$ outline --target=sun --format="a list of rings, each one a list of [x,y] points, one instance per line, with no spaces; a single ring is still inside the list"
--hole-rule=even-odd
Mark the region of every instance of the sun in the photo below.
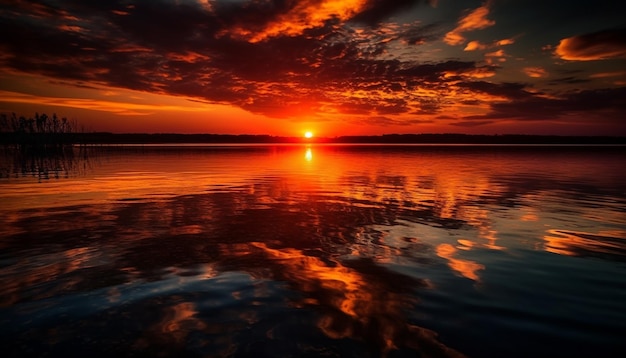
[[[304,133],[304,137],[308,139],[312,138],[313,136],[313,132],[309,131],[307,131]]]

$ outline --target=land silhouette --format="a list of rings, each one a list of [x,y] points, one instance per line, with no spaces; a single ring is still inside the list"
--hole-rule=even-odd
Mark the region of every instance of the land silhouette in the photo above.
[[[125,133],[121,134],[115,133],[96,132],[92,133],[83,133],[76,139],[83,143],[94,144],[155,144],[212,143],[223,144],[232,143],[251,144],[258,143],[262,144],[281,143],[319,143],[372,144],[626,144],[626,137],[586,136],[529,135],[508,134],[504,135],[473,135],[452,133],[434,134],[389,134],[365,136],[347,136],[310,138],[263,135],[202,134],[148,133]]]
[[[483,135],[452,133],[394,134],[306,138],[300,137],[242,134],[190,134],[168,133],[120,133],[79,131],[77,121],[71,122],[56,115],[36,114],[34,118],[20,117],[13,113],[10,117],[5,114],[0,115],[0,144],[7,146],[19,146],[46,151],[57,150],[65,145],[132,144],[181,144],[185,143],[206,144],[255,144],[308,143],[383,144],[534,144],[626,145],[626,137],[614,136],[572,136],[511,134]]]

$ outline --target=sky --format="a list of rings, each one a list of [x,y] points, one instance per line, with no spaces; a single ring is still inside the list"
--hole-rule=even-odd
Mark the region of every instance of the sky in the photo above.
[[[85,130],[119,132],[255,134],[298,136],[310,130],[318,136],[371,135],[397,133],[540,134],[575,135],[626,135],[626,2],[610,0],[579,1],[473,0],[189,0],[0,0],[0,112],[31,117],[36,113],[56,114],[78,122]]]

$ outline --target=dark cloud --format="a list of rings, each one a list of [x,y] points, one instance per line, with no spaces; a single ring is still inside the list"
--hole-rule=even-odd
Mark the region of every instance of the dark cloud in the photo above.
[[[250,1],[218,1],[212,3],[212,12],[214,16],[213,22],[218,25],[220,29],[244,29],[252,33],[261,32],[268,24],[278,20],[281,15],[287,14],[297,6],[299,1],[291,0],[275,0],[271,1],[254,0]],[[321,2],[319,0],[306,0],[299,3],[313,4]],[[227,34],[221,34],[224,36],[230,36]]]
[[[477,68],[475,62],[471,62],[452,60],[433,64],[414,64],[410,66],[406,66],[398,71],[398,74],[408,79],[416,80],[420,80],[419,84],[423,84],[423,81],[427,81],[439,83],[444,81],[443,76],[447,74],[459,74],[472,71]]]
[[[414,24],[405,29],[399,34],[399,38],[403,39],[410,45],[419,45],[436,39],[442,36],[442,32],[439,24],[430,24],[424,25],[418,24]]]
[[[216,19],[213,15],[201,10],[198,6],[191,3],[182,1],[173,3],[160,1],[140,1],[132,8],[124,10],[125,14],[109,13],[107,19],[116,26],[113,32],[125,38],[131,38],[137,45],[150,47],[155,51],[181,51],[198,47],[219,29]]]
[[[396,0],[392,1],[386,0],[369,0],[363,11],[356,15],[352,20],[356,22],[360,22],[372,26],[376,25],[390,16],[395,14],[402,10],[406,10],[421,3],[428,3],[431,1],[419,0]]]
[[[549,84],[551,85],[572,84],[577,84],[591,82],[591,80],[587,78],[583,78],[577,77],[569,76],[567,77],[557,78],[550,81]]]
[[[338,108],[343,112],[341,113],[366,115],[370,114],[387,115],[406,113],[410,110],[408,104],[405,100],[399,99],[383,99],[376,101],[372,101],[368,99],[355,99],[342,103]]]
[[[562,59],[573,61],[583,61],[613,59],[626,59],[626,28],[611,29],[562,39],[556,49],[555,54]]]
[[[477,99],[471,99],[469,100],[464,100],[460,101],[461,104],[468,105],[472,106],[481,104],[483,102]]]
[[[622,111],[620,112],[626,111],[626,87],[621,87],[617,88],[595,89],[590,90],[578,91],[566,94],[564,101],[565,107],[573,111]]]
[[[451,125],[459,127],[475,127],[487,125],[493,123],[493,121],[462,121],[458,122],[452,122]]]
[[[491,111],[485,115],[468,116],[464,119],[476,119],[480,120],[491,119],[501,119],[506,118],[529,121],[538,120],[551,120],[570,115],[583,114],[588,117],[593,117],[597,121],[606,121],[618,124],[623,122],[623,115],[626,111],[626,87],[618,88],[594,89],[568,92],[556,97],[549,97],[536,94],[530,94],[525,97],[491,104]]]
[[[441,104],[439,100],[428,98],[424,98],[426,99],[420,99],[419,102],[419,109],[413,114],[425,115],[436,114],[437,112],[438,114],[441,109]]]
[[[466,88],[476,92],[480,92],[496,96],[505,97],[511,100],[522,100],[533,97],[535,95],[526,90],[527,85],[522,83],[494,83],[483,81],[478,81],[474,82],[465,82],[458,85],[462,88]]]
[[[352,120],[352,123],[362,125],[374,125],[383,127],[401,125],[408,125],[407,121],[398,121],[391,118],[387,116],[383,116],[373,115],[374,116],[360,117]]]

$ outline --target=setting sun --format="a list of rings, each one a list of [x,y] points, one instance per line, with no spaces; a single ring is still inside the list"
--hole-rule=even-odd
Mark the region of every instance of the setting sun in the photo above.
[[[307,138],[311,138],[313,137],[313,133],[311,131],[307,131],[304,133],[304,137]]]

